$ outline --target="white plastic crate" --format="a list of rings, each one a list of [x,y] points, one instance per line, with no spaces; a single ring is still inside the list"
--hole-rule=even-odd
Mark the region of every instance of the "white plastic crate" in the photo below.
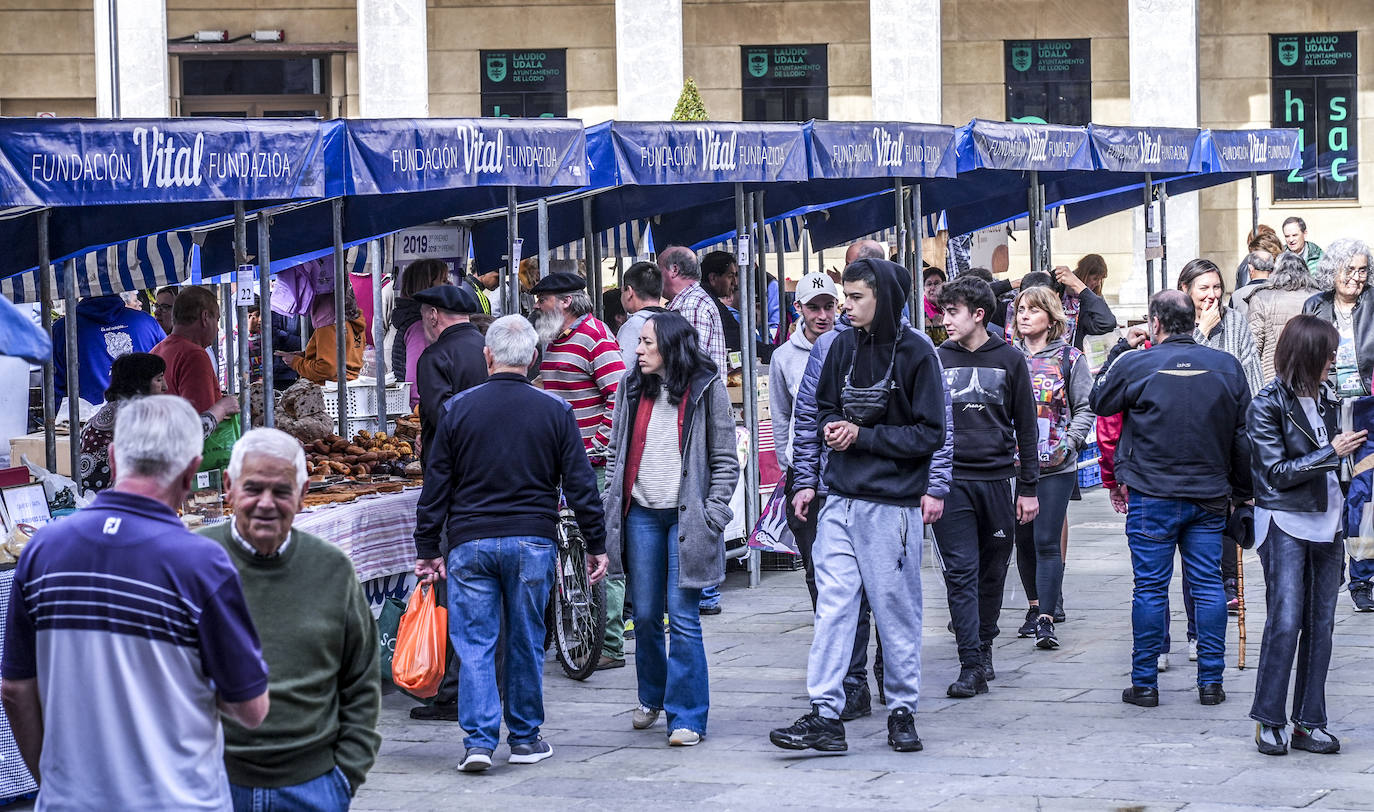
[[[350,423],[354,418],[371,417],[374,421],[377,413],[377,399],[375,381],[350,381],[346,389],[346,402]],[[410,413],[410,382],[400,382],[387,387],[385,391],[386,403],[386,414],[393,417]],[[324,388],[322,392],[326,414],[338,419],[338,391],[336,385],[333,389]]]

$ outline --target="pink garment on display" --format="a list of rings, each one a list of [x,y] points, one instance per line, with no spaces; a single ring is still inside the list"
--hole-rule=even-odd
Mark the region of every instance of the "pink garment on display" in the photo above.
[[[423,323],[418,321],[407,328],[404,338],[406,353],[406,367],[404,380],[411,382],[410,397],[410,404],[412,411],[419,402],[419,392],[416,383],[418,364],[420,356],[430,343],[425,335]]]

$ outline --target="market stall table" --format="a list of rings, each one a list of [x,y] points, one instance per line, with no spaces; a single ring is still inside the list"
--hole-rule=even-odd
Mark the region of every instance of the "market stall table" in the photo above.
[[[360,581],[366,583],[375,579],[413,571],[416,558],[414,539],[417,506],[421,488],[414,487],[395,493],[361,497],[355,501],[320,507],[298,514],[294,523],[295,529],[317,535],[342,550],[352,560]]]

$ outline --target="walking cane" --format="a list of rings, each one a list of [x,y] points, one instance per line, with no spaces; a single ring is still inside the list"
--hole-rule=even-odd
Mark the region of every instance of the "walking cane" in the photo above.
[[[1238,604],[1237,620],[1238,626],[1238,669],[1244,670],[1246,666],[1246,613],[1245,582],[1243,568],[1243,559],[1244,549],[1237,546],[1237,582]]]

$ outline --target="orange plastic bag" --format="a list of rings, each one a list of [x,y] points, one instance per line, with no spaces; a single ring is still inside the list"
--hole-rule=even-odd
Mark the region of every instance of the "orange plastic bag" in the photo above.
[[[436,695],[444,674],[447,636],[447,611],[437,605],[433,585],[419,583],[411,595],[405,612],[400,621],[392,664],[393,681],[399,687],[418,698],[428,698]]]

